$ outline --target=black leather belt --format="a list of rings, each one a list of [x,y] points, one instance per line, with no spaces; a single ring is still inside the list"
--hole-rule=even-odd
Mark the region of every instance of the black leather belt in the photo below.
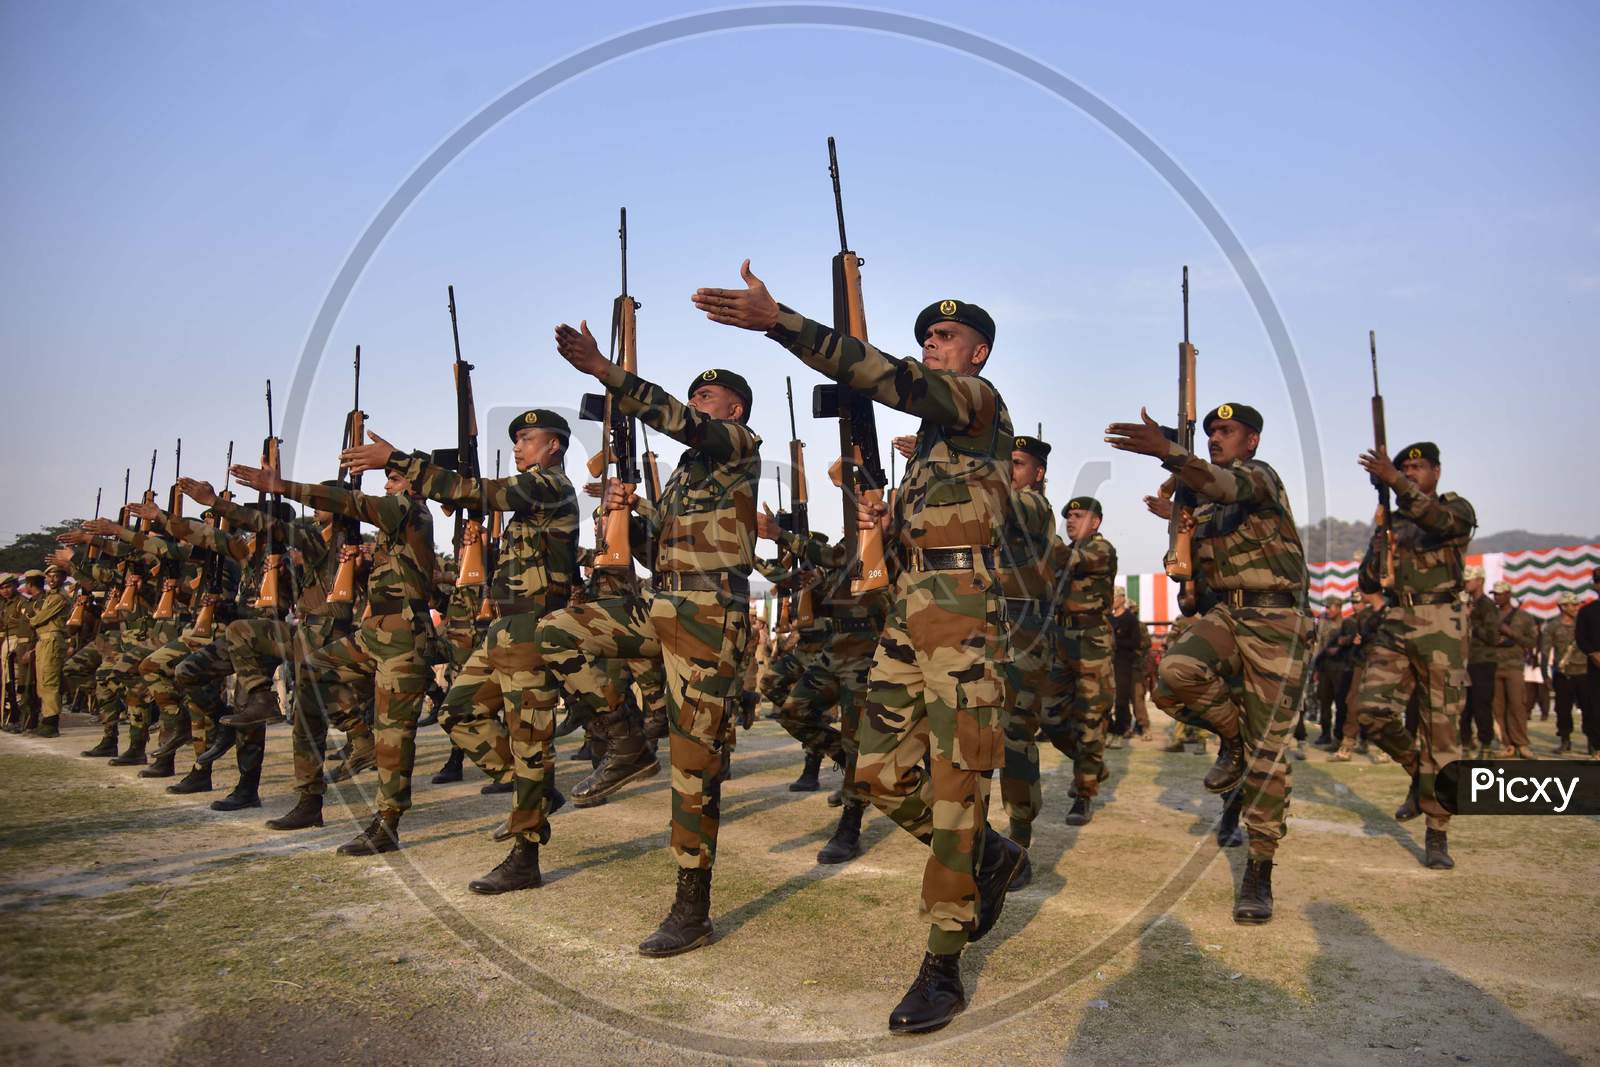
[[[833,631],[837,633],[859,633],[875,631],[878,627],[874,620],[865,618],[837,618],[830,621]]]
[[[375,617],[403,613],[407,602],[402,598],[378,598],[369,601],[370,614]]]
[[[1400,602],[1405,606],[1450,604],[1457,601],[1458,594],[1453,592],[1413,593],[1404,592],[1400,593]]]
[[[1068,629],[1086,629],[1103,625],[1109,625],[1109,612],[1078,612],[1076,613],[1063,613],[1062,620]]]
[[[1280,608],[1293,608],[1299,606],[1299,599],[1295,594],[1283,591],[1231,589],[1217,591],[1218,602],[1233,607]]]
[[[987,546],[976,550],[970,547],[939,549],[912,550],[909,554],[910,569],[922,571],[970,571],[974,569],[975,561],[981,559],[987,568],[993,569],[993,549]]]
[[[725,571],[695,572],[666,571],[654,575],[653,585],[657,592],[691,591],[723,592],[740,599],[749,600],[749,577]]]
[[[558,610],[566,606],[569,600],[569,591],[563,586],[558,594],[553,585],[545,596],[527,596],[493,601],[494,606],[500,616],[531,613],[543,613]]]
[[[1043,621],[1045,613],[1038,600],[1031,598],[1005,597],[1005,611],[1007,619],[1018,620],[1028,620]]]

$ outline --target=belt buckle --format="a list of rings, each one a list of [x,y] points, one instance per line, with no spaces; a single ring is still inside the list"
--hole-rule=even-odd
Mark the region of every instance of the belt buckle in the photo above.
[[[923,571],[927,570],[923,550],[919,547],[914,547],[909,550],[911,554],[910,563],[912,570]]]
[[[1228,606],[1235,608],[1242,608],[1244,605],[1244,591],[1241,589],[1232,589],[1227,591],[1225,601]]]

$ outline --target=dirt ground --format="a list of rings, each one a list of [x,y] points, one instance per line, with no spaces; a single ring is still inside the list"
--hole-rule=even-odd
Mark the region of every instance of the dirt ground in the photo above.
[[[799,749],[770,721],[743,735],[728,788],[712,906],[717,942],[676,960],[644,960],[633,951],[670,904],[666,773],[597,808],[557,813],[539,890],[482,899],[464,888],[505,853],[488,838],[508,798],[479,795],[480,773],[449,787],[426,782],[447,747],[437,727],[422,732],[416,805],[403,824],[403,851],[371,860],[335,856],[368,812],[371,773],[331,793],[325,829],[281,835],[261,824],[290,805],[287,730],[272,728],[262,809],[224,815],[124,769],[77,756],[99,733],[79,717],[59,740],[0,737],[0,1062],[23,1064],[449,1064],[784,1061],[990,1064],[996,1062],[1482,1064],[1600,1062],[1600,925],[1595,918],[1600,819],[1482,817],[1457,820],[1451,835],[1457,870],[1433,873],[1420,866],[1422,823],[1396,824],[1389,814],[1405,792],[1400,770],[1363,759],[1336,765],[1318,751],[1294,767],[1291,828],[1274,875],[1277,915],[1268,927],[1234,926],[1229,909],[1243,850],[1217,850],[1209,831],[1219,805],[1198,783],[1209,760],[1138,743],[1110,754],[1113,776],[1091,826],[1064,827],[1068,775],[1052,752],[1044,755],[1046,809],[1035,830],[1033,886],[1011,896],[999,926],[963,960],[969,1011],[944,1032],[914,1039],[888,1035],[885,1018],[916,970],[925,938],[914,907],[924,853],[880,815],[868,814],[861,859],[837,868],[813,863],[836,818],[823,793],[790,793]],[[566,740],[558,778],[566,788],[582,774]],[[1551,723],[1533,724],[1540,752],[1553,746]],[[232,767],[218,775],[218,797],[233,783]]]

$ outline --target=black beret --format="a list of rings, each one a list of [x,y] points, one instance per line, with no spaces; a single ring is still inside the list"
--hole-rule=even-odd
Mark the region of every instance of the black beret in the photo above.
[[[966,325],[977,331],[992,348],[995,334],[995,324],[989,313],[977,305],[951,299],[945,299],[929,305],[917,317],[914,328],[916,341],[919,347],[923,344],[930,328],[938,322],[951,321]]]
[[[1089,511],[1098,516],[1103,516],[1102,506],[1098,500],[1092,497],[1084,496],[1079,496],[1071,499],[1062,509],[1063,518],[1069,512],[1075,510],[1084,510]]]
[[[753,402],[753,393],[746,379],[735,372],[724,369],[708,369],[694,378],[687,390],[687,395],[692,396],[695,390],[704,384],[714,384],[727,389],[740,398],[744,406],[744,422],[748,422]]]
[[[564,417],[547,409],[530,409],[512,419],[508,427],[508,435],[514,443],[519,430],[531,427],[551,431],[566,439],[570,439],[570,426]]]
[[[1014,438],[1013,451],[1022,451],[1034,457],[1043,465],[1047,465],[1051,446],[1036,437],[1024,435],[1018,435]]]
[[[1410,445],[1396,453],[1394,459],[1397,464],[1409,459],[1423,459],[1434,465],[1440,465],[1440,452],[1436,443],[1423,441]]]
[[[1216,420],[1231,420],[1239,422],[1257,433],[1261,433],[1263,426],[1263,418],[1258,410],[1248,405],[1233,403],[1223,403],[1207,414],[1202,421],[1203,432],[1209,435],[1212,422]]]

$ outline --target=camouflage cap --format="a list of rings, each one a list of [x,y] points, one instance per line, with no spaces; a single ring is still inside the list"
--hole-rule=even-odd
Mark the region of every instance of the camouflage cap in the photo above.
[[[1260,412],[1251,406],[1237,403],[1223,403],[1206,414],[1202,422],[1203,431],[1209,435],[1213,421],[1224,420],[1231,420],[1239,422],[1257,433],[1262,432],[1264,420]]]
[[[1494,584],[1493,588],[1493,592],[1497,594],[1504,593],[1509,594],[1512,590],[1511,585],[1507,582],[1502,580]]]
[[[1036,437],[1024,435],[1018,435],[1014,438],[1013,451],[1019,451],[1029,454],[1039,461],[1041,465],[1047,466],[1051,446]]]
[[[1486,575],[1483,567],[1479,565],[1468,565],[1464,568],[1463,575],[1463,579],[1468,581],[1485,579]]]
[[[508,435],[514,443],[517,433],[524,428],[535,428],[553,432],[565,440],[570,439],[570,425],[564,417],[549,409],[529,409],[512,419],[508,427]]]
[[[1415,459],[1422,459],[1434,465],[1440,465],[1440,454],[1438,446],[1434,442],[1422,441],[1408,446],[1396,453],[1394,459],[1398,462]]]
[[[949,321],[960,323],[977,331],[992,348],[995,334],[995,323],[990,314],[980,306],[953,299],[944,299],[930,304],[918,315],[914,325],[915,339],[919,347],[923,344],[930,328],[938,322]]]
[[[1102,505],[1096,498],[1085,496],[1079,496],[1070,499],[1061,511],[1064,518],[1070,511],[1079,510],[1089,511],[1097,516],[1103,516]]]
[[[744,403],[744,417],[741,421],[748,422],[753,402],[753,393],[746,379],[737,373],[725,369],[715,368],[704,371],[692,380],[687,390],[687,395],[692,396],[695,390],[706,383],[720,386],[734,393]]]

